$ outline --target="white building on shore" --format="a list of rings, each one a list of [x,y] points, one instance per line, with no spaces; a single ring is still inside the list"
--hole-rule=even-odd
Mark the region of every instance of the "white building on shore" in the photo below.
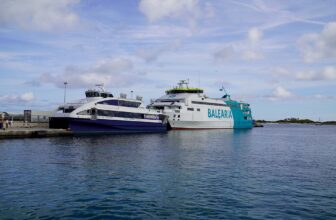
[[[49,122],[49,117],[51,117],[54,113],[54,111],[44,111],[28,110],[24,110],[24,121],[26,122],[37,123],[41,123],[45,122],[45,123]]]

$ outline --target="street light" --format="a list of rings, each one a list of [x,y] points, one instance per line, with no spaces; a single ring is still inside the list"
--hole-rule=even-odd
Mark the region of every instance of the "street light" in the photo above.
[[[64,105],[66,102],[66,88],[68,83],[65,81],[64,84]]]

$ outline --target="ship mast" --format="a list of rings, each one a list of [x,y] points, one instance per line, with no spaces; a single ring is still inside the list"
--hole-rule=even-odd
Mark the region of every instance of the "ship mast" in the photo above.
[[[230,96],[227,92],[224,86],[222,84],[222,88],[221,86],[220,91],[224,91],[224,94],[222,98],[230,98]]]

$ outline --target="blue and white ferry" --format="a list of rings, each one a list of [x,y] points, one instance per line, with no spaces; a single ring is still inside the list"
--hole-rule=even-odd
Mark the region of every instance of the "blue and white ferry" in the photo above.
[[[151,110],[146,108],[142,100],[142,97],[138,96],[135,99],[131,98],[127,98],[127,94],[122,94],[117,98],[107,91],[100,85],[99,85],[97,89],[93,89],[85,91],[86,98],[75,102],[67,103],[59,106],[55,114],[50,118],[49,125],[50,128],[62,128],[69,129],[76,133],[134,133],[157,132],[165,132],[167,129],[167,116],[163,115],[160,110]]]
[[[150,109],[163,111],[164,114],[168,116],[169,127],[173,129],[219,129],[226,128],[230,129],[235,128],[253,128],[253,123],[250,105],[243,102],[232,100],[228,94],[224,94],[224,96],[220,98],[210,98],[206,96],[201,88],[189,88],[187,80],[181,80],[175,88],[166,91],[166,94],[152,102],[149,106]]]

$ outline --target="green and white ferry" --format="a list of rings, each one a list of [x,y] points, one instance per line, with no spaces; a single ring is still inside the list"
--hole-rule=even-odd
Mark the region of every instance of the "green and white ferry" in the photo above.
[[[229,95],[225,93],[222,98],[209,98],[203,93],[203,89],[197,88],[190,88],[187,80],[181,80],[175,88],[167,90],[165,95],[153,101],[148,107],[157,110],[161,110],[168,118],[169,126],[173,129],[237,129],[235,128],[244,129],[248,129],[253,127],[253,121],[250,106],[249,104],[243,102],[232,100]]]

